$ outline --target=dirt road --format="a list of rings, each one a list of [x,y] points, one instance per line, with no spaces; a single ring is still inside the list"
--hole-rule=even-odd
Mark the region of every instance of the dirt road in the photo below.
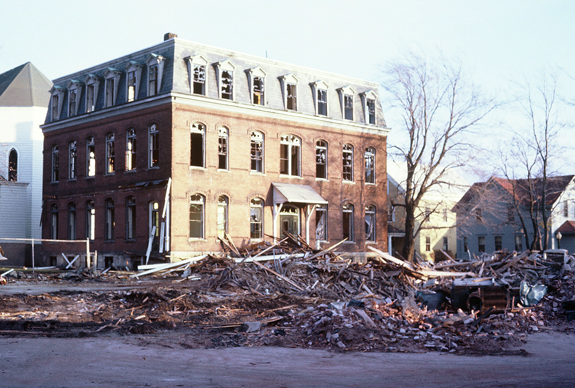
[[[375,387],[379,386],[446,387],[575,387],[575,336],[562,334],[532,334],[524,346],[527,356],[458,356],[434,352],[414,354],[388,353],[335,353],[326,351],[269,347],[216,349],[187,349],[179,344],[180,336],[173,334],[149,336],[78,338],[0,338],[0,387],[91,387],[95,386],[116,387],[312,387]]]

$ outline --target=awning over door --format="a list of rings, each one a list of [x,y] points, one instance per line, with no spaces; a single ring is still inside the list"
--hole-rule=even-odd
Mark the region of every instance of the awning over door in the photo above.
[[[273,195],[274,206],[276,204],[290,203],[299,204],[324,205],[328,205],[328,201],[322,198],[313,188],[308,185],[303,185],[280,183],[272,183],[274,188]]]

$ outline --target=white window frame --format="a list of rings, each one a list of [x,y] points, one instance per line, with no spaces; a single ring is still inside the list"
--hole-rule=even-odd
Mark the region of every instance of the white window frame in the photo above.
[[[206,143],[206,125],[200,122],[194,122],[190,127],[190,168],[205,168],[205,157],[206,153],[205,149]],[[201,165],[192,164],[193,152],[193,140],[192,136],[195,135],[201,135]]]
[[[354,121],[355,117],[355,111],[354,113],[355,108],[354,104],[355,96],[355,89],[350,86],[346,86],[338,89],[340,97],[340,103],[341,109],[342,119],[352,121]],[[346,118],[346,96],[351,97],[352,104],[351,119]]]
[[[125,171],[135,171],[137,163],[136,155],[137,145],[137,137],[136,133],[135,128],[129,128],[126,132],[126,138],[125,161]]]
[[[148,127],[148,168],[151,169],[159,168],[159,158],[160,160],[159,151],[160,153],[159,146],[159,132],[157,124],[150,124]],[[157,153],[157,159],[154,164],[154,153]]]
[[[105,175],[114,175],[116,167],[115,138],[115,133],[110,132],[105,135],[106,145],[106,166]]]
[[[320,116],[329,117],[329,100],[328,96],[329,90],[329,86],[325,81],[318,80],[318,81],[311,83],[313,93],[314,107],[315,114]],[[326,98],[325,104],[326,102],[326,110],[325,115],[319,112],[319,92],[324,90]]]
[[[94,241],[95,239],[95,204],[93,200],[88,200],[86,203],[86,236],[90,241]]]
[[[197,55],[193,56],[189,56],[184,58],[187,64],[190,89],[190,94],[197,95],[201,95],[206,96],[208,89],[208,67],[209,63],[207,59],[202,55]],[[203,84],[203,93],[194,93],[195,66],[203,66],[205,78]]]
[[[105,92],[104,90],[105,99],[104,104],[106,108],[116,105],[117,101],[119,87],[122,71],[116,69],[111,67],[108,67],[104,74],[104,84]],[[112,89],[110,89],[110,80],[113,80],[113,85]],[[110,93],[112,93],[111,99],[112,101],[109,100]]]
[[[235,67],[229,59],[224,61],[218,62],[215,65],[217,70],[218,98],[223,99],[223,95],[222,91],[224,86],[223,83],[223,72],[227,72],[231,73],[232,82],[231,83],[231,99],[224,98],[230,101],[235,101],[235,75],[234,70],[235,72]]]
[[[191,205],[201,205],[200,226],[200,236],[192,236],[191,234],[192,230],[190,226],[189,227],[188,235],[189,239],[205,239],[205,213],[206,203],[205,196],[199,193],[191,194],[189,198],[190,211],[191,213]],[[200,200],[194,199],[194,197],[198,197],[202,199]],[[189,215],[189,224],[192,221]]]
[[[365,92],[361,93],[361,98],[363,107],[364,117],[364,123],[368,125],[377,125],[377,103],[378,97],[374,90],[370,90]],[[373,101],[374,105],[374,123],[370,123],[370,119],[368,101]]]
[[[100,84],[100,78],[93,74],[88,74],[85,80],[86,89],[85,104],[85,110],[87,114],[96,110],[98,95]],[[94,91],[93,100],[93,104],[94,105],[90,106],[88,98],[88,91],[92,86]]]
[[[131,102],[137,100],[139,95],[139,88],[140,88],[143,66],[141,63],[134,61],[130,61],[129,65],[125,68],[126,74],[126,102]],[[133,99],[130,99],[129,92],[130,85],[129,84],[129,75],[133,72],[135,76],[134,90],[134,94]]]
[[[51,95],[50,104],[50,113],[51,121],[56,121],[62,119],[62,111],[64,96],[66,92],[66,88],[59,86],[54,85],[50,91]]]
[[[59,146],[58,144],[54,144],[51,148],[51,182],[59,182],[60,168],[59,164],[60,165],[59,161],[60,159],[59,150]]]
[[[96,169],[95,146],[95,140],[93,136],[88,136],[86,139],[86,177],[94,177],[96,174]],[[93,147],[93,154],[91,157],[90,152],[90,148]]]
[[[366,223],[366,228],[368,227],[367,224],[368,215],[370,216],[371,220],[371,240],[367,235],[367,228],[366,231],[366,242],[368,242],[372,243],[377,241],[377,236],[376,234],[377,230],[376,211],[376,207],[373,205],[369,205],[365,207],[365,218],[364,222]]]
[[[354,182],[354,146],[349,143],[345,143],[342,148],[342,180],[346,182]],[[348,158],[346,158],[346,155],[351,155],[351,159],[349,159],[351,165],[346,165],[346,161],[348,161]],[[346,177],[346,169],[349,168],[349,176]]]
[[[284,104],[284,109],[292,111],[298,111],[297,106],[298,108],[298,79],[292,74],[286,74],[288,75],[280,76],[279,78],[281,82],[283,102]],[[295,109],[288,108],[288,85],[294,85],[295,89]]]
[[[149,86],[149,79],[147,79],[147,95],[148,97],[159,94],[161,90],[163,75],[164,66],[166,61],[164,57],[157,54],[151,53],[147,58],[145,62],[147,66],[148,78],[149,76],[149,68],[153,66],[157,66],[158,72],[157,71],[156,89],[155,93],[151,93]]]
[[[84,84],[77,80],[72,80],[67,84],[68,94],[68,117],[77,116],[79,111],[80,99],[81,94]],[[74,106],[72,106],[72,96],[75,95],[74,102]]]
[[[77,141],[73,140],[68,143],[68,180],[77,180]]]
[[[229,144],[229,129],[223,125],[218,128],[218,170],[229,170],[229,153],[230,149]],[[221,163],[221,159],[222,155],[224,158],[224,166],[222,167]]]
[[[368,147],[365,149],[364,158],[364,173],[365,183],[371,185],[375,185],[376,183],[376,149],[373,147]],[[372,173],[372,181],[368,181],[368,168],[367,164],[368,158],[370,155],[372,158],[372,165],[371,169]]]
[[[219,195],[218,198],[216,216],[216,229],[218,237],[223,238],[225,237],[225,233],[228,233],[229,221],[228,223],[229,205],[229,198],[225,195]]]
[[[263,133],[259,131],[252,131],[250,135],[250,171],[258,173],[264,173],[265,149],[265,137]],[[260,144],[260,154],[258,158],[256,147],[254,148],[254,144]],[[258,160],[261,167],[258,170]],[[254,170],[253,165],[255,163],[256,168]]]
[[[290,134],[280,136],[280,175],[287,176],[301,177],[301,170],[302,140],[298,136]],[[282,172],[281,163],[282,163],[281,154],[281,150],[283,146],[287,146],[287,172]],[[292,171],[293,161],[293,154],[292,150],[294,147],[298,147],[297,154],[297,162],[296,167],[297,171]]]
[[[259,197],[255,197],[250,200],[250,241],[258,241],[263,239],[264,229],[264,213],[265,201]],[[252,225],[259,225],[259,235],[255,237],[252,233]],[[259,220],[253,218],[254,214],[253,215],[252,209],[259,209],[260,216]]]
[[[328,178],[328,149],[329,145],[327,141],[322,139],[318,139],[317,141],[316,139],[315,151],[316,173],[316,179],[321,180],[327,180]],[[318,150],[324,150],[323,154],[325,158],[323,162],[324,167],[325,171],[325,175],[324,177],[320,177],[318,176],[317,167],[318,165],[322,165],[318,157]],[[317,144],[321,142],[322,144]]]
[[[266,93],[266,73],[260,66],[247,70],[248,76],[250,102],[257,105],[264,106],[266,105],[265,99]],[[260,97],[260,101],[261,102],[257,103],[254,98],[255,94],[255,82],[256,78],[262,78],[262,89]]]
[[[125,239],[131,241],[136,240],[136,223],[137,225],[136,201],[134,196],[128,196],[126,199],[126,234]]]
[[[344,219],[346,214],[349,214],[348,218],[349,217],[348,221],[349,221],[347,233],[348,235],[348,240],[346,240],[347,243],[356,241],[355,240],[354,231],[354,205],[350,203],[347,203],[343,205],[342,210],[342,218],[343,238],[347,237],[345,236],[346,232],[344,226]]]
[[[328,241],[328,205],[317,205],[315,210],[316,214],[316,241],[320,242],[324,242]],[[320,222],[323,222],[323,225],[319,225]]]

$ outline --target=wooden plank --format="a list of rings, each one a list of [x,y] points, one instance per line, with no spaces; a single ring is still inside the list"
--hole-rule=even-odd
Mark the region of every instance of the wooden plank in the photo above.
[[[253,263],[267,271],[277,276],[283,280],[287,282],[295,287],[301,291],[303,291],[303,289],[295,283],[289,279],[286,278],[275,271],[266,267],[258,262],[257,261],[253,261]]]
[[[164,270],[186,265],[186,264],[199,261],[207,257],[207,255],[203,255],[184,260],[174,263],[161,264],[158,268],[153,268],[143,272],[139,272],[135,274],[130,275],[130,277],[138,277],[147,275]]]
[[[320,252],[308,258],[307,259],[307,260],[311,260],[324,254],[333,250],[344,242],[348,240],[348,238],[345,238],[339,242]]]

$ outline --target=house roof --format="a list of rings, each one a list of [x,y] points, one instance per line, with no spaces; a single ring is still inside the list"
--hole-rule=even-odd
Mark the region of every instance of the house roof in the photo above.
[[[560,232],[563,234],[575,234],[575,221],[565,221],[555,232],[555,233]]]
[[[23,107],[35,106],[42,107],[48,107],[50,96],[49,92],[52,86],[52,82],[39,71],[30,61],[24,64],[0,74],[0,106]]]
[[[536,193],[541,193],[543,186],[543,178],[531,179],[521,179],[513,180],[495,177],[491,177],[487,182],[480,182],[474,183],[457,204],[456,207],[464,205],[472,201],[476,196],[480,195],[490,189],[494,183],[500,187],[513,198],[513,195],[521,205],[528,206],[532,199],[531,193]],[[547,177],[546,201],[546,205],[550,206],[554,204],[560,196],[566,189],[568,185],[573,179],[575,175],[565,175],[567,176]],[[539,194],[534,199],[536,203],[541,201]]]

